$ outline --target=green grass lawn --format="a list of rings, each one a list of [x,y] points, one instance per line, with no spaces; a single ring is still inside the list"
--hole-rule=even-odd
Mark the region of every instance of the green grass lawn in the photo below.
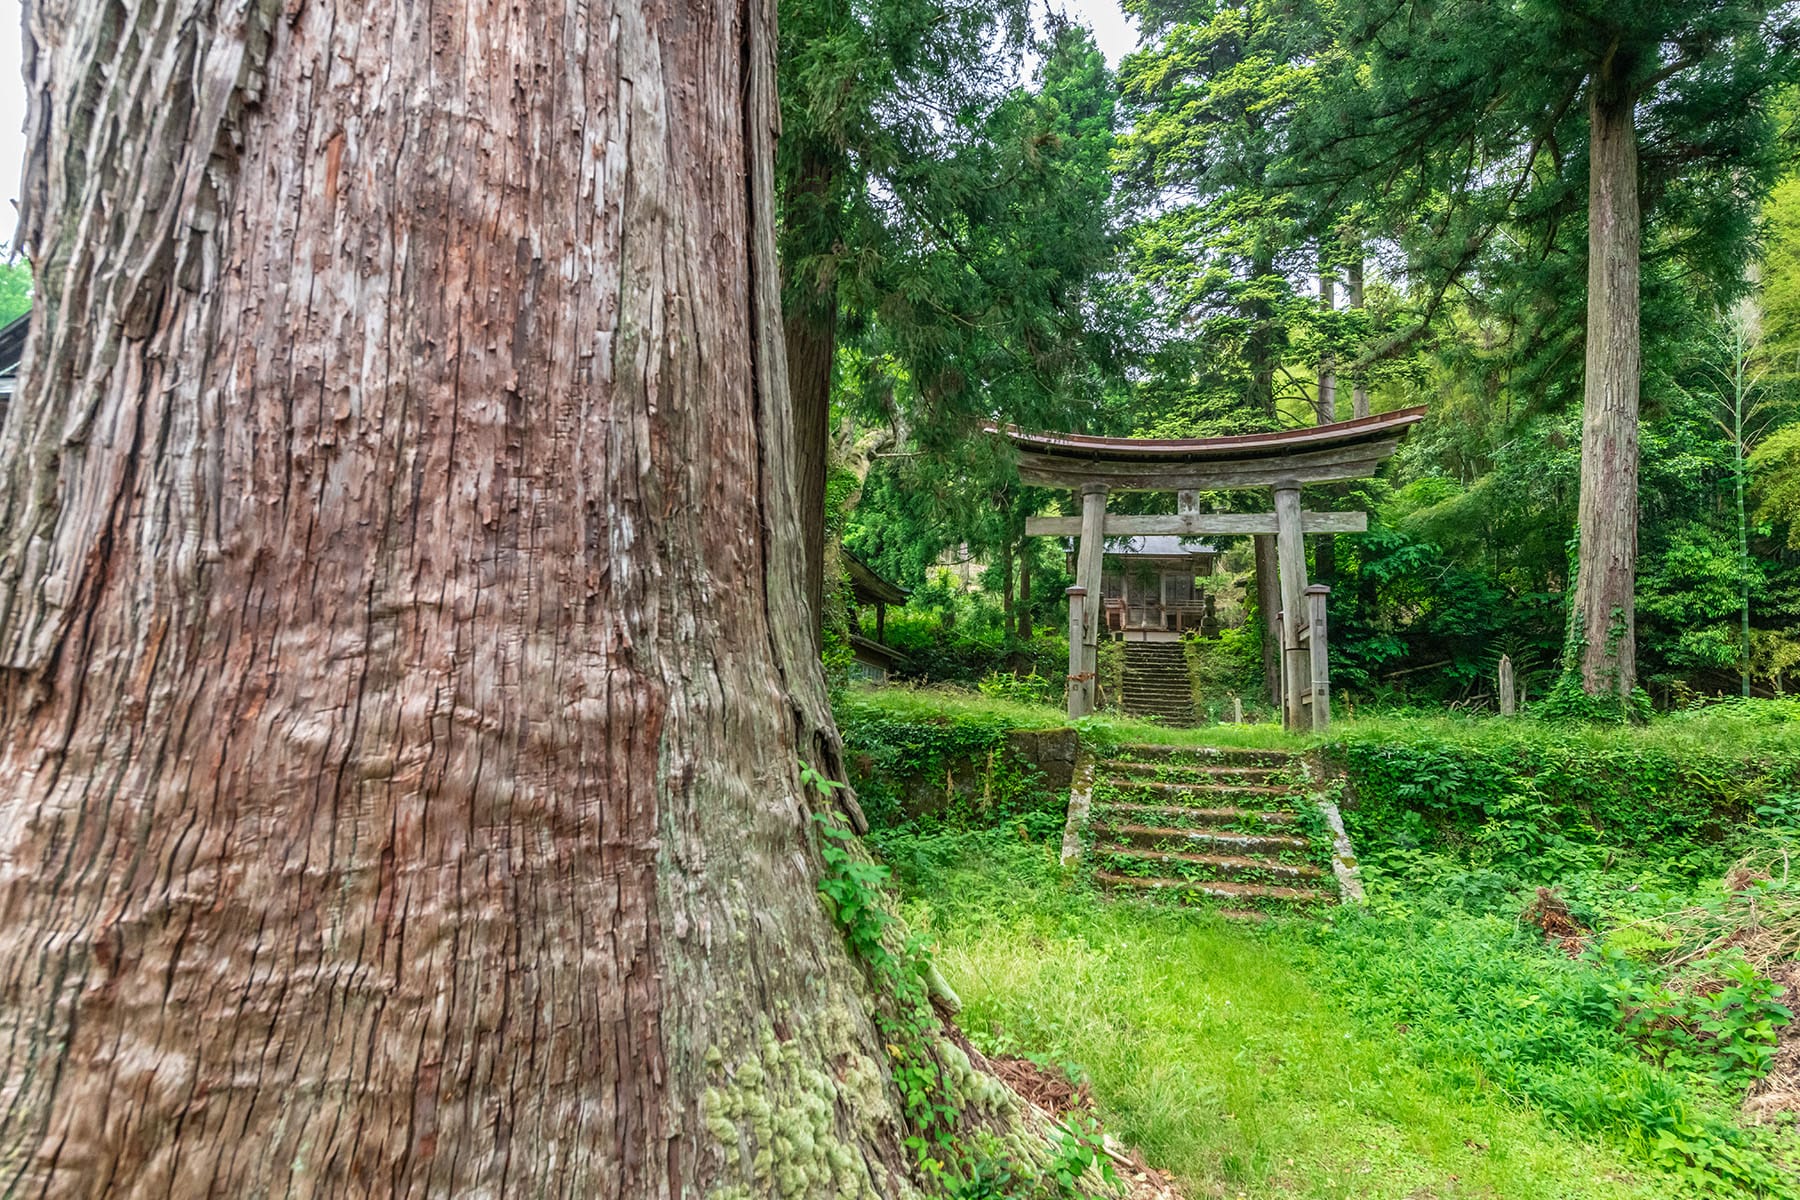
[[[1245,925],[1211,914],[1105,901],[1056,883],[1047,850],[1026,881],[1017,878],[1025,848],[1004,854],[1015,888],[997,882],[996,864],[979,852],[959,860],[946,841],[915,867],[931,871],[934,882],[908,902],[909,918],[934,936],[941,969],[965,1002],[962,1024],[986,1050],[1044,1056],[1085,1070],[1108,1129],[1181,1178],[1191,1197],[1549,1198],[1663,1196],[1669,1188],[1616,1148],[1575,1138],[1506,1099],[1441,1083],[1408,1056],[1399,1035],[1361,1026],[1312,985],[1284,944],[1292,940],[1283,924]]]
[[[1322,751],[1363,863],[1370,904],[1315,920],[1284,916],[1258,926],[1172,905],[1103,898],[1055,861],[1062,825],[1059,797],[1031,792],[1028,772],[994,767],[1005,730],[1060,724],[1056,709],[931,688],[851,693],[842,706],[873,767],[868,795],[986,763],[985,783],[962,785],[982,803],[950,804],[874,831],[871,845],[893,872],[910,923],[934,941],[941,970],[966,1003],[962,1023],[980,1047],[1079,1065],[1111,1130],[1184,1179],[1192,1197],[1728,1197],[1800,1199],[1800,1131],[1791,1119],[1750,1127],[1738,1109],[1787,1017],[1768,978],[1799,909],[1800,705],[1765,701],[1661,718],[1646,728],[1593,729],[1520,721],[1364,717],[1335,727]],[[1101,716],[1080,723],[1087,752],[1134,740],[1298,750],[1319,744],[1264,724],[1177,731]],[[1585,935],[1571,948],[1521,918],[1548,890]],[[1766,864],[1760,882],[1724,883],[1737,860]]]

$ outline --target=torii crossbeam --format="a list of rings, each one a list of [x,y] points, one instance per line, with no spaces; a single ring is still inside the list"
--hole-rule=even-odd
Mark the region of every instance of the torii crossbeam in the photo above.
[[[1366,513],[1301,511],[1301,485],[1371,477],[1427,411],[1419,407],[1358,419],[1271,433],[1196,439],[1133,439],[1026,433],[1013,426],[993,429],[1016,448],[1020,478],[1027,484],[1076,489],[1082,494],[1082,516],[1029,518],[1026,534],[1079,537],[1076,586],[1071,588],[1070,717],[1079,717],[1093,711],[1101,601],[1101,571],[1106,538],[1146,534],[1275,536],[1281,601],[1282,706],[1287,727],[1323,729],[1329,725],[1329,674],[1325,622],[1326,587],[1307,585],[1304,534],[1365,532]],[[1271,488],[1274,508],[1270,513],[1199,513],[1197,493],[1202,490]],[[1133,516],[1106,513],[1106,496],[1111,491],[1177,491],[1180,511],[1175,515]]]

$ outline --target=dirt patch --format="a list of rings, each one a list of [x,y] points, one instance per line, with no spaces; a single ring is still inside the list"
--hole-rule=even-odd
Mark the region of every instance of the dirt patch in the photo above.
[[[1060,1118],[1072,1113],[1087,1115],[1092,1114],[1093,1105],[1090,1087],[1085,1082],[1076,1084],[1061,1070],[1015,1056],[999,1056],[987,1058],[988,1067],[1016,1092],[1053,1116]]]
[[[1534,898],[1520,914],[1520,920],[1539,929],[1547,942],[1554,944],[1571,957],[1579,956],[1585,948],[1590,932],[1575,919],[1566,903],[1552,888],[1539,887]]]
[[[1744,1103],[1745,1116],[1754,1121],[1772,1120],[1783,1114],[1800,1114],[1800,1018],[1779,1029],[1777,1050],[1771,1072],[1753,1086]],[[1769,977],[1785,987],[1779,1003],[1800,1015],[1800,962],[1788,961],[1769,970]]]
[[[1033,1107],[1059,1123],[1091,1120],[1094,1116],[1091,1090],[1087,1082],[1075,1082],[1061,1069],[1016,1056],[983,1057],[952,1024],[953,1037],[977,1064],[985,1066]],[[1137,1148],[1124,1146],[1106,1135],[1105,1146],[1115,1174],[1127,1190],[1115,1194],[1119,1200],[1186,1200],[1171,1174],[1149,1165]]]

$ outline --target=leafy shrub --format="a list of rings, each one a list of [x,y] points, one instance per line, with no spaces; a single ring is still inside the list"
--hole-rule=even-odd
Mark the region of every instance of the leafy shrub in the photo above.
[[[1420,1058],[1461,1087],[1489,1087],[1539,1108],[1576,1130],[1622,1138],[1667,1171],[1704,1189],[1726,1185],[1760,1195],[1793,1195],[1758,1133],[1739,1128],[1704,1080],[1663,1068],[1640,1053],[1640,1032],[1621,1017],[1619,978],[1555,951],[1515,921],[1493,915],[1403,919],[1348,910],[1310,944],[1314,961],[1342,998],[1370,1025],[1400,1031]],[[1714,1022],[1734,1050],[1709,1055],[1707,1069],[1735,1070],[1733,1056],[1762,1036],[1753,1030],[1771,1015],[1765,994],[1746,981],[1742,990],[1690,1015]]]
[[[1672,1069],[1705,1074],[1728,1087],[1741,1088],[1768,1074],[1774,1058],[1779,1028],[1793,1020],[1794,1012],[1778,1002],[1785,988],[1760,974],[1739,954],[1730,954],[1707,963],[1707,972],[1715,977],[1715,988],[1690,991],[1645,974],[1636,963],[1616,952],[1605,959],[1618,975],[1604,986],[1619,1015],[1617,1026],[1658,1064]]]
[[[1067,793],[1050,790],[1044,772],[1013,747],[1009,737],[1022,725],[1004,713],[981,711],[913,715],[849,696],[840,698],[836,711],[851,771],[851,783],[872,826],[890,828],[918,821],[967,828],[1031,816],[1033,828],[1049,823],[1060,828]]]
[[[1059,680],[1048,679],[1034,671],[1024,675],[992,671],[979,682],[978,689],[983,695],[1026,703],[1052,704],[1061,701],[1064,693]]]
[[[1354,724],[1323,749],[1325,760],[1348,781],[1345,819],[1364,856],[1388,847],[1454,849],[1476,866],[1532,867],[1553,877],[1591,864],[1594,846],[1648,852],[1686,876],[1722,872],[1732,834],[1761,806],[1786,814],[1787,797],[1800,788],[1800,704],[1758,700],[1684,716],[1659,718],[1649,729],[1597,730],[1529,720],[1480,720]]]

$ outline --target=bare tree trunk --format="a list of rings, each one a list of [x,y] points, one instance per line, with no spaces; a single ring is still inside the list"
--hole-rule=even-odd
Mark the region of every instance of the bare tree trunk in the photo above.
[[[1015,635],[1020,641],[1030,640],[1033,634],[1031,562],[1030,543],[1022,534],[1018,540],[1019,576],[1018,607],[1015,626]]]
[[[1279,707],[1281,700],[1281,649],[1277,618],[1281,607],[1276,540],[1274,535],[1260,534],[1253,537],[1258,612],[1261,625],[1262,658],[1266,692],[1272,705]]]
[[[1337,384],[1335,370],[1335,356],[1328,349],[1322,356],[1319,366],[1315,402],[1316,424],[1324,425],[1335,421]],[[1327,264],[1321,260],[1318,278],[1321,307],[1328,312],[1336,311],[1336,283]]]
[[[8,1194],[40,1196],[508,1196],[899,1195],[904,1131],[865,981],[821,904],[799,759],[837,769],[822,676],[803,627],[799,524],[772,233],[773,5],[377,0],[219,6],[207,0],[144,0],[129,23],[100,0],[36,0],[26,28],[33,132],[24,240],[41,269],[23,395],[0,437],[0,855],[0,1165]]]
[[[803,587],[811,612],[810,630],[817,644],[822,638],[825,557],[825,511],[830,445],[830,397],[839,313],[836,292],[830,280],[790,281],[787,287],[784,327],[794,422],[798,498],[805,572]],[[823,155],[808,156],[793,187],[807,194],[801,200],[816,217],[831,190],[833,166]]]
[[[1246,355],[1251,374],[1249,399],[1253,407],[1272,420],[1276,414],[1275,377],[1279,365],[1280,349],[1273,308],[1266,299],[1257,298],[1246,301],[1241,307],[1250,326]],[[1260,253],[1250,264],[1252,281],[1272,273],[1274,269],[1272,256]]]
[[[1590,163],[1588,315],[1579,515],[1580,544],[1573,630],[1580,641],[1583,688],[1592,696],[1612,692],[1628,697],[1635,684],[1634,584],[1637,548],[1640,214],[1633,96],[1604,74],[1590,82]]]
[[[1016,636],[1014,590],[1014,573],[1015,559],[1013,538],[1009,535],[1002,539],[1001,558],[1002,582],[1002,631],[1009,636]]]
[[[1360,310],[1365,306],[1364,289],[1364,264],[1359,242],[1347,268],[1348,305],[1353,310]],[[1352,419],[1370,416],[1370,403],[1365,381],[1360,373],[1354,373],[1352,383]]]

